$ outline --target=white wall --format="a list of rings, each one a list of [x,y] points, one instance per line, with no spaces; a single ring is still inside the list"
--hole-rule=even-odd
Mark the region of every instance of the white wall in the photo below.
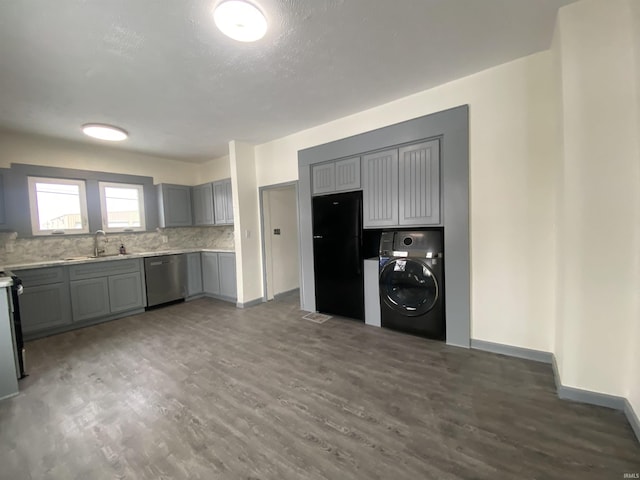
[[[554,176],[553,167],[557,157],[557,113],[553,98],[553,58],[550,52],[543,52],[347,117],[256,147],[257,185],[263,186],[297,179],[297,150],[306,148],[464,104],[470,104],[470,148],[472,283],[472,338],[547,351],[552,350],[555,300]]]
[[[198,165],[191,163],[147,155],[133,153],[103,146],[99,144],[87,144],[4,131],[0,131],[0,167],[7,168],[13,163],[17,163],[96,171],[112,172],[153,177],[155,183],[173,183],[191,185],[197,184],[198,172]]]
[[[235,141],[231,141],[229,145],[230,157],[230,170],[232,182],[234,219],[234,234],[236,257],[238,296],[238,304],[247,303],[263,297],[259,212],[258,190],[256,178],[254,147],[250,145]]]
[[[564,132],[563,182],[559,187],[563,198],[559,217],[562,227],[559,238],[563,255],[559,260],[561,291],[556,352],[561,380],[564,385],[626,397],[632,368],[632,351],[638,347],[633,337],[638,319],[639,268],[640,166],[637,84],[630,5],[633,0],[584,0],[561,9],[558,19],[561,62]]]

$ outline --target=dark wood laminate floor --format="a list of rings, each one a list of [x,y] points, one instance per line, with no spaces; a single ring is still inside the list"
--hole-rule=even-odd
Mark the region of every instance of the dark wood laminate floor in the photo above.
[[[388,479],[622,479],[624,474],[640,472],[640,448],[621,412],[560,400],[555,395],[551,369],[548,365],[450,346],[337,318],[319,325],[301,319],[297,296],[244,310],[216,300],[203,299],[28,343],[30,373],[19,396],[0,403],[0,478],[5,479]]]

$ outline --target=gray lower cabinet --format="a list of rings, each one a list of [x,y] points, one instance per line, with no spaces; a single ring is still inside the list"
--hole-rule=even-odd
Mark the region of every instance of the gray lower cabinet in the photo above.
[[[142,288],[141,273],[136,272],[117,275],[108,277],[109,297],[109,305],[111,313],[117,313],[144,307],[144,298]]]
[[[168,227],[178,227],[191,226],[193,222],[192,218],[191,201],[191,187],[189,186],[170,184],[158,184],[157,188],[159,215],[159,225],[161,228]]]
[[[208,183],[203,185],[199,185],[192,188],[192,201],[194,225],[201,226],[215,225],[213,187],[211,183]]]
[[[109,315],[110,311],[109,302],[109,298],[108,277],[102,277],[76,281],[72,281],[70,285],[72,312],[73,321],[78,322]]]
[[[218,296],[224,299],[233,300],[237,299],[236,271],[235,260],[235,253],[225,252],[202,252],[202,274],[204,293],[215,297]]]
[[[20,298],[21,319],[23,332],[28,340],[39,332],[66,325],[71,324],[71,309],[68,278],[64,267],[43,268],[15,271],[23,282],[24,291]]]
[[[218,258],[218,253],[212,252],[202,252],[202,278],[204,293],[215,295],[220,295],[219,267]]]
[[[199,253],[192,253],[186,254],[187,264],[187,297],[198,295],[203,293],[203,283],[201,254]]]
[[[218,253],[219,274],[220,294],[225,297],[233,298],[237,298],[236,268],[235,257],[235,253]]]
[[[233,205],[231,179],[227,179],[219,181],[213,183],[213,193],[215,214],[215,225],[224,225],[233,224],[234,220],[233,213]]]
[[[142,265],[141,259],[129,259],[87,263],[69,267],[72,314],[74,323],[116,315],[124,312],[143,309],[146,303]]]
[[[27,335],[55,327],[71,324],[69,289],[68,284],[59,283],[55,284],[36,286],[26,286],[20,300],[21,315],[23,334]]]

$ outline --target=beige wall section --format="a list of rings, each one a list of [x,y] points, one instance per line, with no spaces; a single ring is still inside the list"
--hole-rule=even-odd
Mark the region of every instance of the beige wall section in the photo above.
[[[553,84],[552,97],[557,109],[556,116],[557,124],[557,160],[554,167],[555,211],[555,238],[556,256],[555,281],[556,287],[555,296],[555,324],[553,330],[553,345],[552,352],[556,352],[564,340],[564,331],[563,327],[564,321],[563,305],[564,291],[564,270],[560,266],[564,257],[564,224],[562,220],[564,216],[564,199],[562,187],[564,180],[564,149],[563,110],[562,91],[563,87],[562,76],[562,61],[559,25],[556,24],[551,50],[553,66],[552,76]],[[563,358],[556,356],[556,361],[559,368]]]
[[[198,164],[196,167],[196,184],[202,184],[228,178],[231,178],[231,173],[230,160],[229,156],[224,156],[212,160],[202,164]]]
[[[635,333],[630,335],[631,347],[631,351],[630,366],[627,381],[627,396],[637,416],[640,418],[640,313],[636,313],[635,318]],[[633,36],[632,44],[633,42],[635,58],[636,98],[636,109],[638,121],[640,125],[640,2],[636,1],[630,1]],[[635,267],[640,276],[640,258],[638,258]],[[639,152],[640,150],[640,131],[636,136]],[[640,291],[636,290],[635,295],[640,295]],[[640,249],[639,245],[636,250]]]
[[[258,185],[263,186],[297,179],[297,151],[306,148],[464,104],[470,104],[470,138],[472,285],[472,338],[547,351],[551,351],[553,342],[555,274],[554,203],[553,165],[557,158],[557,114],[553,99],[553,58],[550,52],[542,52],[357,114],[256,147],[256,165]]]
[[[18,163],[96,171],[113,172],[136,175],[153,176],[155,183],[173,183],[189,185],[197,184],[198,172],[198,165],[165,158],[128,152],[114,148],[110,148],[97,144],[89,144],[53,139],[46,137],[4,131],[0,131],[0,167],[7,168],[13,163]]]
[[[256,176],[254,146],[235,141],[231,141],[229,145],[230,157],[230,169],[232,181],[234,220],[234,232],[236,256],[238,299],[239,304],[250,302],[263,297],[261,255],[258,190]]]
[[[639,242],[640,168],[637,84],[630,4],[633,0],[584,0],[561,9],[558,17],[562,66],[564,125],[564,172],[562,185],[563,209],[561,214],[563,253],[560,264],[562,285],[560,336],[556,351],[562,384],[609,394],[627,396],[633,353],[637,346],[633,337],[638,319],[639,265]]]
[[[267,269],[268,299],[276,295],[299,288],[298,234],[297,213],[297,196],[295,186],[276,188],[263,191],[263,203],[265,234],[265,261]],[[274,229],[280,229],[280,235],[273,234]]]

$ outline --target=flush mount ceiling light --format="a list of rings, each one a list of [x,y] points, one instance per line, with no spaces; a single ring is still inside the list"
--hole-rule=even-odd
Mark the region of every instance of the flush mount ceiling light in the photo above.
[[[93,138],[109,141],[120,141],[124,140],[128,137],[128,133],[124,130],[120,128],[104,124],[90,123],[82,126],[83,133]]]
[[[243,0],[227,0],[217,5],[213,13],[216,26],[226,35],[233,39],[243,42],[251,42],[259,40],[265,35],[267,28],[267,22],[265,17],[261,11],[254,5]]]

